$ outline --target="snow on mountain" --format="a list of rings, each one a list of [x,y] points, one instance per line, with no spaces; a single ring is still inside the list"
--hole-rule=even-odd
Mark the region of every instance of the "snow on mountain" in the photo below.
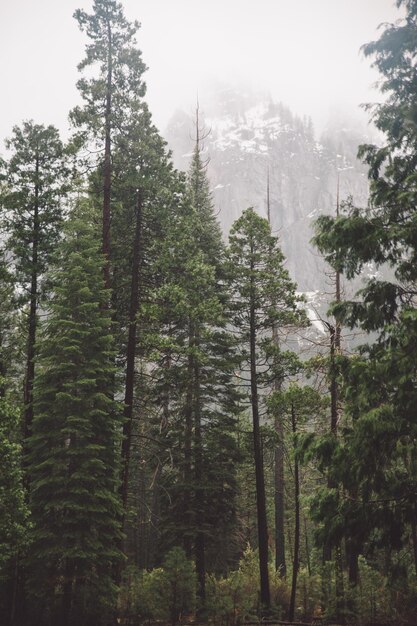
[[[366,169],[356,158],[357,146],[368,139],[354,121],[337,120],[332,122],[320,138],[316,137],[311,121],[307,118],[301,119],[293,115],[287,107],[268,98],[227,89],[217,94],[210,103],[200,104],[200,126],[205,126],[204,155],[208,163],[208,173],[211,180],[215,209],[226,235],[233,222],[246,207],[253,206],[262,216],[266,216],[267,181],[268,176],[272,230],[280,237],[282,249],[288,260],[287,267],[302,291],[328,290],[327,267],[310,242],[313,235],[313,224],[318,215],[335,213],[338,177],[341,201],[351,195],[358,206],[366,203],[368,187]],[[195,123],[192,115],[179,111],[173,117],[164,135],[173,151],[175,165],[184,170],[188,169],[192,154]]]

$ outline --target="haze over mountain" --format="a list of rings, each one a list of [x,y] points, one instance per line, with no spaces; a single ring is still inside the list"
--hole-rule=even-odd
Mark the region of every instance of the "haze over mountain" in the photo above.
[[[334,115],[319,138],[310,119],[297,117],[283,104],[275,101],[266,95],[226,87],[217,89],[209,100],[199,105],[200,126],[215,205],[224,234],[245,208],[252,206],[263,216],[267,216],[267,181],[269,175],[269,192],[271,221],[274,232],[279,235],[289,270],[302,291],[325,290],[325,265],[310,243],[313,234],[312,225],[319,213],[335,213],[339,180],[341,202],[350,195],[358,205],[366,204],[368,185],[366,169],[356,158],[358,145],[369,138],[370,129],[363,126],[360,120],[354,118],[347,120]],[[196,131],[194,115],[178,110],[172,117],[165,134],[173,153],[175,165],[186,171],[191,158]]]

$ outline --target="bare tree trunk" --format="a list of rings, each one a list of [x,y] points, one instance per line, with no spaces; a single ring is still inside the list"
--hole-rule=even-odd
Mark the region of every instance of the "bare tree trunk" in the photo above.
[[[40,229],[39,210],[39,157],[37,154],[35,166],[36,177],[35,188],[35,196],[33,220],[32,261],[30,296],[30,306],[29,310],[26,370],[24,385],[24,439],[25,465],[27,464],[28,440],[31,434],[33,418],[33,390],[35,371],[35,349],[36,343],[37,321],[38,289],[38,254]],[[29,489],[29,477],[27,474],[26,479],[26,485]]]
[[[416,575],[417,577],[417,508],[414,504],[413,516],[411,524],[412,536],[413,548],[414,560],[414,564]]]
[[[357,586],[359,579],[359,575],[358,560],[359,552],[356,544],[351,538],[348,542],[348,551],[349,573],[349,583],[353,586]]]
[[[141,192],[139,191],[137,196],[135,234],[133,244],[133,251],[131,281],[128,337],[127,348],[126,371],[124,406],[124,416],[122,450],[122,469],[121,492],[123,511],[123,523],[126,513],[128,497],[129,475],[132,441],[134,386],[136,345],[137,327],[137,316],[139,308],[139,294],[141,247],[142,239],[142,214],[143,212]]]
[[[62,626],[69,626],[71,619],[72,600],[73,592],[73,577],[72,568],[69,563],[68,559],[66,559],[65,571],[64,580],[62,600],[62,604],[61,621]]]
[[[194,383],[195,387],[194,392],[195,396],[194,407],[194,421],[195,461],[195,478],[196,482],[195,493],[196,515],[195,557],[196,570],[198,583],[198,595],[201,603],[204,607],[205,597],[205,536],[202,529],[204,524],[204,490],[202,482],[203,480],[203,446],[201,416],[200,387],[200,366],[196,360],[194,367]],[[199,347],[199,338],[197,332],[196,337],[195,346]]]
[[[343,567],[342,552],[341,547],[339,542],[335,549],[335,580],[336,602],[336,617],[340,620],[344,616],[345,602],[343,571]]]
[[[193,430],[193,389],[194,367],[194,359],[190,351],[188,358],[188,372],[187,391],[184,411],[185,421],[184,446],[184,470],[183,511],[185,524],[183,542],[184,550],[188,559],[192,559],[192,537],[193,515],[191,498],[192,492],[192,452]],[[189,326],[189,347],[191,350],[194,346],[194,325],[190,319]]]
[[[307,520],[304,516],[304,526],[305,540],[306,558],[308,573],[309,576],[311,576],[311,565],[310,550],[308,534]]]
[[[297,455],[295,453],[294,464],[294,478],[295,500],[295,517],[294,540],[293,573],[292,571],[292,584],[288,619],[290,622],[294,621],[296,595],[299,564],[300,536],[300,494],[299,471],[299,465]],[[294,406],[292,403],[291,413],[292,423],[292,430],[294,437],[296,433],[296,418]]]
[[[251,400],[253,423],[254,455],[255,463],[257,508],[260,579],[261,595],[261,602],[264,608],[270,609],[270,594],[268,564],[268,535],[266,505],[263,459],[260,431],[256,360],[256,332],[253,275],[252,271],[251,276],[250,320],[250,368]]]
[[[283,427],[282,416],[276,414],[274,420],[274,428],[276,436],[276,441],[274,453],[274,502],[275,524],[275,569],[283,579],[286,575],[285,542],[285,534],[284,521],[285,511],[284,488],[285,483],[284,468],[284,431]],[[271,228],[270,191],[270,184],[269,167],[267,173],[267,216],[269,225]],[[274,324],[272,332],[274,345],[279,348],[279,339],[277,326]],[[273,389],[276,392],[280,391],[282,386],[282,381],[276,376],[274,380]]]
[[[284,433],[282,417],[281,415],[276,414],[274,420],[274,427],[277,438],[274,453],[274,498],[275,520],[275,568],[281,577],[286,577],[285,540],[285,535],[284,520],[285,512],[284,489],[285,482],[284,471]],[[274,382],[274,391],[281,391],[281,382],[277,377]],[[275,325],[273,331],[273,337],[275,345],[278,345],[278,334]]]
[[[151,504],[151,509],[148,544],[148,556],[147,569],[153,569],[156,565],[156,560],[157,540],[159,536],[160,508],[160,478],[162,474],[163,464],[162,460],[158,458],[157,466],[152,480],[151,489],[152,493]],[[166,383],[162,398],[162,418],[160,426],[160,433],[162,439],[169,429],[170,404],[170,400],[169,385]],[[168,351],[164,360],[164,367],[168,373],[171,366],[171,355]]]
[[[102,225],[102,250],[105,258],[103,271],[104,273],[104,285],[108,290],[110,287],[110,230],[111,208],[111,187],[112,165],[111,157],[112,105],[113,60],[112,39],[111,25],[109,20],[107,26],[108,51],[107,66],[106,100],[105,115],[105,142],[103,172],[103,202]]]

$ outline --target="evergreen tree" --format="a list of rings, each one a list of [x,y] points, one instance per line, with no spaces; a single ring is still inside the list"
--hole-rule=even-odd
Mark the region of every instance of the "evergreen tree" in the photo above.
[[[3,624],[12,624],[21,617],[18,605],[18,595],[20,591],[18,587],[17,565],[27,547],[28,535],[28,518],[29,512],[24,496],[21,460],[22,453],[19,432],[19,411],[13,405],[10,397],[0,396],[0,403],[0,618]],[[1,380],[1,384],[6,387],[5,381]]]
[[[24,433],[26,438],[30,435],[33,416],[33,387],[35,372],[35,346],[37,327],[37,314],[42,295],[42,277],[52,257],[54,249],[60,236],[63,216],[63,198],[68,189],[68,170],[65,164],[64,149],[57,130],[52,126],[45,127],[29,121],[13,129],[13,137],[6,142],[7,148],[12,152],[9,161],[5,164],[4,183],[0,199],[3,210],[2,226],[6,236],[5,248],[12,256],[16,283],[20,288],[23,304],[28,304],[27,341],[24,393]]]
[[[165,143],[154,126],[148,108],[144,107],[130,117],[129,130],[119,142],[114,154],[113,164],[116,180],[113,190],[115,202],[113,218],[113,279],[118,288],[113,291],[112,299],[117,327],[118,357],[125,365],[126,372],[125,385],[125,401],[122,452],[122,501],[126,510],[128,496],[130,460],[135,416],[134,407],[136,394],[135,383],[135,365],[137,355],[141,353],[139,342],[141,329],[138,325],[138,315],[141,305],[149,296],[149,290],[158,283],[159,277],[155,271],[155,261],[158,254],[158,245],[165,235],[172,209],[174,193],[178,186],[177,176],[174,172]]]
[[[183,214],[177,216],[165,241],[161,258],[161,273],[166,278],[155,294],[162,332],[154,345],[160,353],[161,366],[155,374],[157,394],[169,420],[170,448],[174,447],[176,474],[171,488],[176,495],[166,530],[170,529],[169,545],[178,541],[178,532],[184,539],[184,548],[190,559],[195,554],[200,600],[204,601],[204,588],[207,550],[216,555],[215,544],[219,541],[218,528],[224,523],[224,530],[230,533],[230,524],[234,514],[234,475],[233,461],[237,459],[236,444],[233,434],[236,418],[237,396],[233,381],[236,362],[234,340],[226,329],[225,290],[216,277],[216,266],[209,262],[211,251],[203,248],[197,236],[204,228],[197,208],[186,201]],[[227,567],[230,557],[226,552],[222,566]],[[210,240],[209,233],[204,234]]]
[[[0,249],[0,397],[4,397],[7,391],[6,386],[13,384],[14,390],[16,387],[16,379],[15,381],[17,355],[20,347],[20,337],[17,337],[16,328],[18,324],[18,317],[15,288],[15,281],[11,270],[6,260],[6,255],[5,251]]]
[[[242,348],[241,360],[242,382],[247,386],[253,421],[253,446],[255,463],[261,600],[266,609],[270,607],[270,598],[268,564],[268,533],[261,428],[263,398],[260,392],[260,385],[271,384],[274,375],[282,375],[283,363],[283,359],[277,360],[279,348],[274,340],[272,329],[299,323],[302,317],[297,311],[297,298],[295,288],[283,266],[284,259],[276,238],[272,236],[268,222],[256,214],[253,209],[247,209],[231,228],[228,258],[230,277],[230,286],[233,298],[232,307],[233,322],[238,332]]]
[[[110,288],[110,234],[113,168],[112,152],[118,138],[126,133],[125,125],[132,113],[139,111],[142,105],[141,99],[145,92],[145,85],[142,80],[142,75],[146,68],[141,57],[141,53],[136,47],[135,35],[139,27],[139,22],[129,23],[124,16],[122,5],[114,0],[94,0],[93,13],[89,14],[79,8],[74,15],[82,31],[86,32],[90,42],[86,47],[86,58],[77,66],[80,71],[92,68],[98,72],[91,78],[83,78],[79,80],[77,86],[85,103],[84,107],[76,107],[71,114],[71,118],[76,127],[81,129],[80,140],[93,142],[103,154],[100,162],[102,186],[102,241],[105,260],[104,271],[106,286]]]
[[[291,384],[287,389],[276,391],[271,395],[269,402],[282,417],[287,419],[292,438],[292,464],[291,473],[293,478],[294,488],[294,538],[292,566],[292,579],[290,601],[288,615],[289,622],[293,622],[295,617],[298,575],[300,566],[301,542],[301,486],[299,450],[300,427],[311,421],[315,415],[321,411],[323,400],[319,393],[309,386],[301,386],[297,384]]]
[[[364,551],[366,543],[373,543],[376,535],[382,536],[391,550],[399,550],[406,541],[413,546],[417,572],[416,515],[415,499],[416,479],[415,428],[414,409],[417,400],[415,357],[417,311],[415,300],[417,246],[415,210],[416,200],[417,134],[416,130],[415,81],[417,6],[415,1],[398,0],[397,5],[406,9],[406,18],[395,24],[386,26],[379,39],[364,46],[365,55],[373,58],[375,67],[381,72],[381,88],[387,95],[386,101],[373,108],[373,121],[386,138],[383,146],[365,145],[360,147],[359,154],[369,166],[370,190],[370,206],[361,209],[348,202],[343,214],[336,218],[323,217],[318,220],[316,242],[333,266],[350,278],[360,273],[366,263],[372,263],[378,272],[377,277],[365,280],[365,286],[352,301],[342,303],[334,307],[335,313],[348,324],[376,333],[376,341],[363,348],[360,356],[346,362],[343,372],[345,379],[344,398],[350,425],[343,442],[336,449],[332,471],[351,496],[351,502],[338,502],[339,508],[345,515],[350,557],[350,581],[355,584],[358,579],[358,554]]]
[[[36,601],[40,623],[59,623],[64,625],[107,624],[115,605],[115,590],[112,582],[113,566],[120,557],[118,553],[120,509],[117,494],[119,463],[120,419],[112,397],[114,392],[113,339],[109,330],[112,321],[106,308],[107,292],[102,286],[102,258],[95,240],[95,231],[83,220],[71,218],[60,252],[58,268],[52,273],[53,296],[39,346],[39,372],[35,385],[35,417],[30,445],[32,488],[31,502],[33,525],[31,559],[32,576],[30,589]]]

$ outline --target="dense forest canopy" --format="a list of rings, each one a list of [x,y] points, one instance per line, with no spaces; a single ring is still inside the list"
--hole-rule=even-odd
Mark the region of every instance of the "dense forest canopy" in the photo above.
[[[189,622],[235,625],[266,619],[270,623],[321,620],[337,624],[414,623],[417,604],[417,287],[417,131],[416,118],[417,0],[396,0],[407,17],[383,28],[378,39],[362,48],[379,72],[384,101],[369,110],[383,142],[357,147],[369,176],[369,202],[338,196],[333,213],[316,218],[314,243],[326,262],[331,288],[327,311],[311,325],[306,295],[297,290],[271,221],[270,173],[265,171],[266,219],[262,207],[242,207],[226,241],[212,196],[205,143],[209,136],[197,101],[190,166],[185,173],[175,168],[146,102],[145,65],[136,40],[140,25],[127,19],[122,5],[115,0],[94,0],[91,12],[77,10],[74,16],[86,40],[85,55],[78,65],[81,104],[71,111],[72,136],[64,143],[55,127],[25,121],[11,130],[0,172],[0,619],[7,626],[99,626]],[[362,277],[362,289],[346,298],[343,285]],[[299,135],[312,144],[312,130],[299,123]],[[356,329],[360,345],[349,338]]]

